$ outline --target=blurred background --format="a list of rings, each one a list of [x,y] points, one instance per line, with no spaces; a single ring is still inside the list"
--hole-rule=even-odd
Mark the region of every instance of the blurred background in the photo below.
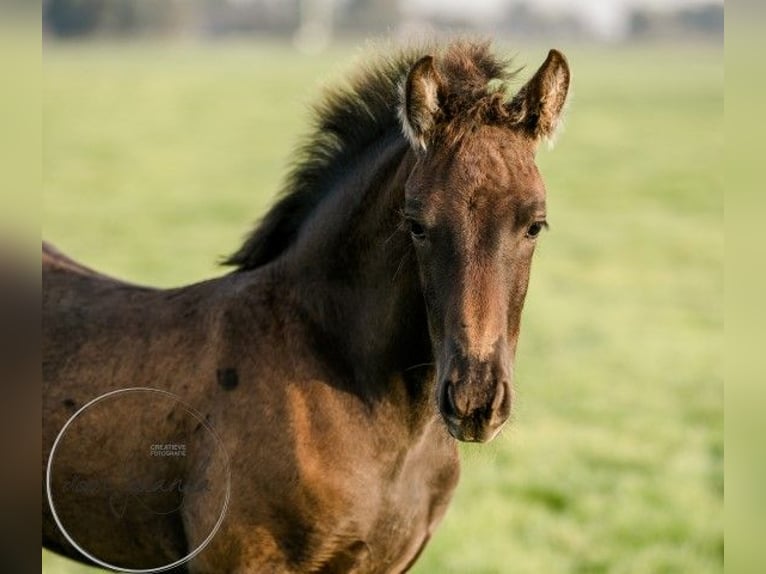
[[[426,27],[450,32],[473,31],[496,35],[511,34],[516,40],[550,38],[561,40],[607,40],[616,41],[656,39],[690,40],[701,39],[722,41],[724,20],[723,2],[715,0],[585,0],[575,3],[561,0],[477,0],[470,3],[458,0],[173,0],[43,0],[45,31],[52,36],[68,37],[152,35],[218,38],[237,36],[263,36],[278,39],[292,39],[298,47],[319,49],[334,40],[365,37],[371,34],[422,33]]]
[[[551,230],[538,245],[517,359],[517,404],[512,425],[491,445],[462,445],[463,475],[449,514],[413,571],[419,573],[706,573],[723,571],[723,198],[723,2],[700,0],[535,0],[417,0],[413,1],[353,0],[46,0],[43,4],[43,236],[71,256],[99,270],[140,283],[171,287],[225,272],[216,263],[239,245],[242,236],[275,199],[295,148],[311,121],[310,105],[357,66],[399,42],[464,34],[489,35],[500,52],[515,55],[527,78],[553,46],[566,52],[573,72],[572,98],[564,131],[554,151],[540,149],[539,164],[547,185]],[[84,574],[92,570],[43,551],[43,574]]]

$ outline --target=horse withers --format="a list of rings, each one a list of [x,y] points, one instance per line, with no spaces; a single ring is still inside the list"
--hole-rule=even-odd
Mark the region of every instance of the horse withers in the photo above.
[[[404,572],[413,564],[442,518],[459,477],[457,441],[487,442],[497,435],[511,412],[513,363],[534,246],[546,223],[545,187],[534,161],[539,142],[554,136],[566,99],[571,74],[564,56],[555,50],[516,95],[508,96],[509,63],[495,56],[487,43],[465,41],[390,55],[366,66],[345,88],[330,91],[316,111],[314,129],[305,143],[280,199],[227,262],[234,270],[225,276],[189,286],[162,290],[131,285],[96,273],[46,246],[43,263],[44,358],[44,475],[51,465],[87,476],[96,472],[92,445],[116,444],[114,436],[152,441],[138,403],[127,402],[104,417],[92,416],[82,442],[70,441],[48,466],[52,446],[69,420],[97,397],[126,388],[151,388],[180,398],[184,408],[168,404],[158,425],[172,434],[193,437],[204,421],[225,451],[230,497],[216,534],[207,540],[217,507],[191,494],[179,495],[174,511],[131,526],[132,537],[112,527],[106,483],[85,509],[82,494],[63,487],[64,471],[50,473],[43,516],[44,545],[74,558],[82,558],[71,537],[61,533],[61,517],[111,565],[165,564],[207,544],[182,567],[193,573],[332,572]],[[223,478],[221,466],[204,456],[194,464],[179,458],[172,468],[187,482],[208,485]],[[128,458],[105,481],[118,489],[120,476],[150,472],[147,460]],[[186,406],[196,417],[179,415]]]

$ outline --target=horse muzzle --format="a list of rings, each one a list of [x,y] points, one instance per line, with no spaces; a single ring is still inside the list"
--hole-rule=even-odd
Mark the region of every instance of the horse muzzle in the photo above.
[[[449,374],[440,381],[438,393],[438,407],[450,433],[456,439],[466,442],[488,442],[496,436],[510,415],[512,400],[512,384],[502,361],[481,362],[464,360],[461,364],[449,369]]]

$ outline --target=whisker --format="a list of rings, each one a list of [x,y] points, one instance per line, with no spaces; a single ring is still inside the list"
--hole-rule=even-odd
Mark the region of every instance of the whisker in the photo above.
[[[388,243],[402,228],[402,223],[398,224],[394,230],[387,238],[384,242],[384,245],[388,244]]]
[[[435,366],[436,362],[424,362],[426,363],[422,363],[414,365],[413,365],[404,369],[404,371],[409,371],[414,369],[423,367],[428,366]]]
[[[401,259],[393,276],[391,282],[394,283],[399,273],[402,268],[404,263],[407,258],[411,254],[411,250],[407,250],[404,254]]]
[[[401,209],[397,209],[398,215],[402,218],[393,231],[384,242],[384,245],[388,244],[388,243],[396,234],[398,232],[403,229],[405,221],[404,217],[404,213]]]

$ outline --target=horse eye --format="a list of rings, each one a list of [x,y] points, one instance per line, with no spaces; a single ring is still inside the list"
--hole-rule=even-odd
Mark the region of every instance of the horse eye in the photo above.
[[[526,234],[528,238],[536,238],[541,232],[545,225],[543,222],[536,222],[529,226]]]
[[[410,233],[413,238],[420,240],[425,239],[426,231],[423,225],[412,219],[408,219],[407,221],[409,228]]]

